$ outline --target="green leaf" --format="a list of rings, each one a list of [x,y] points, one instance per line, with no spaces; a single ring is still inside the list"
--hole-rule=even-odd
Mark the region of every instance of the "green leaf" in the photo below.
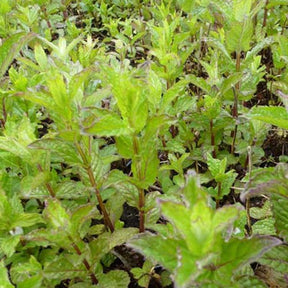
[[[177,2],[179,6],[184,11],[188,13],[191,13],[192,12],[194,8],[196,3],[194,2],[196,1],[186,0],[177,0]]]
[[[50,151],[53,154],[60,158],[57,160],[60,162],[64,162],[68,164],[72,164],[73,165],[82,163],[82,161],[75,148],[72,144],[59,138],[54,139],[50,139],[46,138],[48,139],[42,139],[34,142],[29,145],[29,148],[34,149],[41,149]]]
[[[238,278],[236,283],[241,286],[237,286],[237,287],[246,288],[252,288],[250,287],[257,288],[266,288],[267,286],[261,280],[256,277],[248,276]]]
[[[118,153],[123,157],[128,159],[132,157],[133,153],[133,137],[129,135],[121,135],[123,136],[116,137],[116,146],[118,150]]]
[[[1,239],[0,237],[0,246],[2,251],[7,257],[11,257],[14,254],[16,247],[20,241],[20,235],[12,235],[14,236],[9,236]]]
[[[47,56],[44,50],[40,44],[36,44],[34,48],[34,50],[35,58],[37,62],[42,70],[46,70],[47,69],[48,61]]]
[[[39,288],[43,287],[42,281],[43,279],[42,275],[35,275],[31,277],[30,277],[17,285],[18,288]]]
[[[21,144],[15,139],[10,138],[6,137],[0,136],[0,149],[7,151],[23,159],[24,160],[28,161],[31,159],[31,155],[29,150],[25,146]]]
[[[130,72],[126,71],[121,71],[121,72],[114,70],[114,68],[107,67],[103,67],[107,74],[103,78],[103,80],[112,86],[112,92],[115,98],[123,120],[127,123],[132,130],[136,132],[140,132],[143,128],[145,126],[148,115],[148,107],[146,98],[145,94],[146,90],[142,82],[135,78]]]
[[[260,120],[265,122],[279,127],[284,129],[288,129],[288,114],[287,110],[283,107],[278,107],[270,106],[268,107],[264,106],[260,106],[258,107],[254,107],[250,112],[248,115],[249,118]]]
[[[71,280],[79,277],[81,279],[85,279],[87,276],[87,271],[84,266],[85,265],[73,265],[73,264],[71,260],[73,260],[68,258],[70,254],[66,254],[66,255],[63,253],[58,256],[59,255],[55,255],[54,260],[50,262],[44,267],[43,272],[42,272],[46,279],[57,279],[61,281],[63,279],[71,279]],[[78,255],[76,255],[77,257],[80,261],[81,263],[81,260]]]
[[[225,231],[225,229],[230,227],[235,221],[239,216],[239,209],[236,208],[238,207],[232,206],[227,206],[216,210],[216,211],[213,218],[213,224],[215,231],[216,232],[220,232]]]
[[[5,73],[9,66],[20,51],[23,47],[25,45],[37,36],[36,35],[35,33],[30,33],[26,34],[26,33],[21,32],[19,33],[13,34],[10,38],[6,39],[2,45],[0,47],[0,77],[2,77]]]
[[[68,230],[70,229],[70,217],[66,211],[62,206],[60,201],[56,199],[48,199],[47,202],[46,207],[43,213],[44,217],[48,223],[52,227],[57,229],[61,228],[67,231]]]
[[[260,258],[259,261],[260,264],[268,266],[272,268],[276,271],[280,273],[283,281],[285,278],[285,273],[287,276],[288,266],[288,248],[286,245],[282,245],[273,248]]]
[[[168,90],[164,94],[162,100],[161,107],[159,113],[160,114],[165,112],[171,103],[173,101],[179,96],[183,93],[183,91],[186,87],[187,85],[190,81],[187,79],[182,79],[175,84]]]
[[[186,201],[185,203],[187,207],[192,208],[198,201],[202,199],[206,200],[207,198],[207,194],[202,190],[200,186],[200,182],[198,177],[196,177],[196,173],[192,170],[188,170],[188,174],[185,179],[185,185],[183,189],[182,190],[183,196],[185,197]]]
[[[96,239],[90,242],[89,244],[92,256],[93,259],[99,261],[103,256],[109,252],[116,246],[121,245],[126,242],[139,232],[137,228],[125,228],[123,229],[118,229],[112,234],[108,232],[106,232],[102,234]]]
[[[251,15],[249,15],[251,8],[252,0],[238,0],[233,3],[233,18],[239,22],[241,22]]]
[[[275,228],[275,220],[271,217],[269,218],[257,221],[252,227],[253,233],[253,235],[275,235],[277,234]]]
[[[79,207],[74,211],[73,212],[71,216],[71,232],[72,236],[78,236],[81,231],[81,227],[88,221],[89,221],[93,218],[100,218],[99,212],[94,204],[86,204]]]
[[[93,135],[110,137],[113,136],[117,136],[128,135],[132,132],[127,123],[121,119],[121,117],[116,114],[109,114],[96,120],[90,127],[86,128],[84,128],[84,132]]]
[[[278,235],[283,238],[287,243],[288,239],[288,223],[287,218],[288,220],[288,197],[280,196],[282,195],[272,194],[271,196],[272,210],[275,220],[275,225],[277,232]]]
[[[257,56],[258,53],[266,47],[267,47],[275,42],[275,40],[273,36],[271,36],[264,39],[258,43],[250,50],[247,53],[244,61],[248,63],[253,60],[255,56]]]
[[[228,158],[223,158],[222,160],[216,159],[215,159],[210,155],[212,154],[207,154],[207,162],[209,170],[214,178],[216,178],[224,174],[225,174],[227,159]]]
[[[194,75],[189,75],[187,79],[193,84],[198,87],[201,88],[202,91],[206,93],[209,93],[211,89],[210,85],[209,85],[205,79],[198,77],[197,77]]]
[[[83,198],[88,199],[85,197],[89,197],[89,192],[87,188],[87,187],[84,186],[83,183],[70,180],[72,181],[65,181],[58,184],[55,188],[55,192],[58,199],[81,199]]]
[[[215,227],[212,226],[212,217],[213,217],[211,209],[207,206],[205,201],[201,200],[196,203],[190,211],[187,208],[180,204],[169,202],[161,202],[161,210],[165,217],[174,224],[176,229],[179,231],[186,243],[193,256],[198,256],[202,255],[209,249],[213,242],[214,235],[214,231]]]
[[[70,108],[71,102],[71,98],[67,91],[66,85],[64,81],[63,76],[59,73],[54,73],[54,74],[50,76],[47,80],[47,85],[51,94],[51,95],[59,110],[59,114],[61,111],[61,116],[68,120],[71,120],[72,115],[71,106]]]
[[[24,194],[28,193],[28,195],[30,191],[35,189],[45,184],[51,180],[51,176],[49,172],[45,171],[46,172],[40,172],[39,170],[39,173],[33,176],[32,175],[28,175],[24,177],[23,178],[21,181],[21,192]]]
[[[250,43],[252,39],[253,33],[253,25],[251,19],[248,19],[242,22],[235,23],[231,26],[230,30],[228,30],[225,37],[226,41],[226,45],[227,49],[230,53],[236,51],[238,54],[242,51],[248,51],[250,47]]]
[[[147,257],[154,260],[168,269],[171,270],[175,269],[177,266],[177,260],[176,258],[177,252],[180,243],[179,239],[163,238],[159,235],[154,235],[146,233],[138,236],[129,241],[129,246],[138,250],[142,253]],[[162,252],[165,251],[165,253]]]
[[[10,12],[12,8],[10,4],[9,0],[3,0],[2,2],[1,0],[0,7],[0,15],[4,15]]]
[[[150,145],[145,146],[145,145],[146,144],[141,141],[141,145],[144,145],[144,147],[140,147],[140,151],[138,155],[134,155],[133,159],[132,160],[132,166],[131,168],[134,176],[131,180],[131,182],[135,184],[137,186],[142,188],[147,189],[149,185],[152,185],[155,181],[158,174],[159,159],[158,158],[157,152],[154,147],[150,147]]]
[[[270,9],[276,6],[281,5],[287,5],[287,1],[285,0],[273,0],[269,1],[266,7],[268,9]]]
[[[149,72],[149,79],[148,77],[149,85],[149,92],[147,96],[148,101],[153,105],[154,111],[156,111],[156,109],[158,106],[160,102],[162,94],[162,84],[158,75],[151,69]]]
[[[8,273],[8,272],[4,265],[3,261],[1,261],[0,264],[0,280],[1,278],[0,288],[14,288],[14,284],[13,286],[9,280]]]
[[[229,76],[229,77],[224,79],[222,83],[220,88],[221,90],[221,94],[224,94],[232,88],[240,81],[243,76],[241,73],[235,73]]]
[[[15,219],[11,224],[11,229],[18,227],[27,227],[32,226],[39,223],[45,223],[45,222],[42,217],[41,214],[33,213],[20,213],[22,214],[18,214],[17,219],[15,216],[14,219]]]
[[[217,39],[209,37],[203,37],[203,42],[204,40],[207,44],[212,46],[221,51],[222,53],[226,58],[225,58],[228,62],[229,64],[233,63],[231,57],[229,53],[223,44]]]
[[[114,270],[102,275],[99,277],[99,282],[97,286],[101,288],[113,288],[117,287],[122,288],[127,288],[130,282],[130,278],[127,272],[119,270]]]
[[[280,244],[282,242],[276,238],[270,237],[255,237],[250,239],[232,239],[228,242],[223,245],[222,252],[219,259],[221,259],[219,264],[220,266],[219,270],[215,270],[217,274],[221,275],[221,273],[225,273],[227,275],[231,275],[234,270],[241,267],[246,264],[253,262],[258,259],[267,251]]]
[[[250,211],[250,216],[255,219],[262,219],[266,218],[270,216],[272,216],[271,208],[271,204],[269,200],[266,200],[264,204],[261,208],[257,207],[251,207],[249,211]]]

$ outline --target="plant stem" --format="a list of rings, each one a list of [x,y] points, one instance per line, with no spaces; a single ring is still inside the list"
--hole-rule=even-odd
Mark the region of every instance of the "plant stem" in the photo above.
[[[7,114],[5,101],[5,97],[3,97],[2,102],[2,110],[4,124],[3,125],[4,127],[7,120]]]
[[[211,142],[211,146],[213,146],[213,150],[212,154],[213,158],[216,158],[215,142],[215,136],[213,130],[213,120],[214,119],[210,120],[210,126]]]
[[[49,193],[52,198],[55,198],[56,194],[53,189],[50,183],[45,183],[46,189],[47,189]],[[40,172],[43,172],[43,169],[41,165],[39,164],[37,164],[37,167]]]
[[[82,262],[86,269],[90,274],[89,275],[91,279],[93,285],[97,285],[98,283],[98,281],[95,274],[92,272],[91,271],[91,267],[86,258],[85,257],[82,261]],[[72,242],[72,246],[76,252],[77,254],[77,255],[81,256],[82,254],[81,250],[80,249],[77,245],[73,240],[71,236],[69,236],[69,240]]]
[[[217,196],[216,203],[216,209],[220,207],[220,202],[221,190],[222,186],[220,181],[217,186],[218,186]]]
[[[233,113],[233,117],[236,118],[238,117],[238,97],[240,89],[240,82],[237,82],[235,85],[235,90],[236,90],[234,94],[234,102]],[[237,51],[236,54],[236,72],[240,72],[241,56],[241,52]]]
[[[145,205],[145,196],[144,189],[138,187],[139,201],[138,199],[139,219],[139,232],[141,233],[145,231],[145,209],[144,211]],[[139,145],[138,141],[137,136],[134,135],[133,138],[133,142],[134,156],[136,163],[137,176],[138,180],[141,180],[142,179],[141,170],[141,164],[138,160],[137,158],[139,154]]]
[[[231,150],[231,154],[234,154],[235,146],[236,139],[238,127],[237,123],[234,128],[234,131],[232,131],[232,138],[233,136],[232,141]]]
[[[238,117],[238,97],[240,89],[240,82],[238,82],[235,84],[234,95],[234,104],[232,110],[232,114],[233,118],[237,119]],[[231,136],[233,139],[231,146],[231,154],[234,154],[236,137],[237,133],[237,125],[236,123],[234,130],[233,132],[232,130]],[[236,51],[236,72],[240,72],[241,57],[241,53],[240,51]]]
[[[252,228],[250,212],[250,198],[247,198],[246,203],[246,207],[247,225],[247,232],[250,237],[252,234]],[[251,181],[252,171],[252,153],[251,146],[248,146],[247,149],[248,155],[247,153],[248,161],[248,169],[249,181]]]
[[[98,284],[98,281],[94,273],[92,272],[91,271],[91,267],[85,257],[82,261],[82,262],[87,270],[90,274],[90,278],[91,278],[93,284]],[[70,236],[68,236],[69,240],[72,242],[72,246],[78,255],[81,256],[82,254],[81,250],[80,249],[74,242],[72,237]],[[54,198],[56,194],[53,189],[49,182],[45,184],[45,185],[51,196]],[[43,172],[43,170],[40,164],[37,165],[39,171],[42,172]]]
[[[77,150],[81,157],[85,168],[89,177],[90,182],[93,188],[100,207],[100,212],[103,216],[105,226],[112,232],[114,232],[114,225],[113,225],[102,199],[102,197],[98,188],[97,187],[96,181],[90,164],[86,156],[79,143],[77,142],[75,142],[75,147],[76,145]]]
[[[262,28],[266,27],[268,12],[267,6],[269,1],[270,0],[266,0],[264,12],[263,21]]]
[[[139,188],[138,190],[139,192],[139,216],[140,220],[139,225],[139,232],[141,233],[145,231],[145,213],[144,209],[145,205],[145,196],[144,189]]]

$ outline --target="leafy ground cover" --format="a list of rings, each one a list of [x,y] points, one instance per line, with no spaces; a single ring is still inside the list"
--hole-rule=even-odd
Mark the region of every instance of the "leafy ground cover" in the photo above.
[[[288,5],[287,0],[164,0],[98,0],[2,0],[0,4],[0,103],[1,133],[0,142],[0,287],[38,288],[141,287],[242,287],[288,287],[288,144],[287,140],[288,118]]]

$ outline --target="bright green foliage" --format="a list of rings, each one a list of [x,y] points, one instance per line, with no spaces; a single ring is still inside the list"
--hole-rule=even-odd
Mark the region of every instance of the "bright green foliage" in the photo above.
[[[1,77],[5,74],[7,69],[13,60],[15,58],[22,48],[25,45],[34,38],[36,37],[36,35],[32,33],[28,34],[22,33],[18,33],[13,35],[8,39],[6,39],[4,43],[0,46],[0,77]]]
[[[217,199],[219,200],[219,199],[223,198],[223,196],[228,194],[236,178],[237,174],[232,170],[231,170],[226,173],[227,158],[225,158],[221,160],[215,159],[209,154],[207,154],[207,162],[209,170],[217,183],[217,189],[209,189],[209,193]]]
[[[280,241],[270,238],[235,239],[230,237],[228,232],[233,226],[233,222],[238,218],[238,210],[234,207],[227,207],[214,211],[207,203],[207,196],[199,189],[195,183],[195,178],[190,177],[184,190],[183,197],[183,203],[175,203],[166,201],[160,202],[160,207],[163,214],[172,224],[175,232],[177,236],[175,238],[158,235],[154,236],[147,234],[130,241],[130,245],[144,252],[146,256],[156,261],[171,271],[177,287],[188,287],[192,285],[203,285],[200,283],[214,283],[215,287],[229,287],[237,284],[239,276],[236,272],[240,267],[242,267],[261,255],[267,249],[271,249],[274,245],[278,245]]]
[[[0,4],[0,280],[0,287],[40,288],[65,287],[118,287],[158,285],[164,287],[265,287],[273,285],[250,263],[261,263],[261,269],[267,269],[278,287],[287,287],[287,180],[287,139],[288,80],[287,1],[267,0],[144,0],[66,1],[54,0],[2,0]],[[127,247],[127,243],[136,248],[139,254]],[[156,272],[159,263],[164,271]]]
[[[288,128],[288,115],[287,110],[283,107],[256,107],[256,108],[252,110],[250,114],[253,119],[261,120],[261,121],[278,126],[281,128],[286,129]]]
[[[8,276],[7,271],[2,261],[1,260],[0,269],[0,278],[2,283],[1,284],[1,288],[3,287],[4,288],[10,288],[14,287],[9,280]]]

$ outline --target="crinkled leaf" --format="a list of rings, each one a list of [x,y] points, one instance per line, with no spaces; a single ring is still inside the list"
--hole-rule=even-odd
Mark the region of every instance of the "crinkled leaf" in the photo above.
[[[69,261],[66,256],[62,254],[59,256],[55,256],[54,260],[47,265],[43,270],[43,273],[46,279],[74,279],[78,277],[81,279],[85,279],[87,276],[87,270],[86,270],[84,265],[74,265]]]
[[[133,154],[133,140],[132,136],[128,135],[123,135],[119,137],[116,137],[116,146],[118,150],[119,154],[125,158],[131,158],[131,157]]]
[[[230,53],[235,51],[239,53],[242,51],[248,51],[250,47],[250,43],[252,39],[253,33],[253,27],[252,22],[250,19],[244,20],[246,21],[236,23],[232,25],[231,26],[230,30],[228,30],[225,39],[226,37],[226,45],[227,49]]]
[[[0,242],[1,252],[2,252],[8,257],[12,256],[14,254],[16,247],[20,241],[20,235],[14,235],[12,236],[8,236],[4,238],[0,238]]]
[[[26,33],[21,32],[19,33],[13,34],[10,38],[6,39],[2,45],[0,47],[0,77],[2,77],[5,73],[9,66],[20,51],[23,47],[25,45],[30,41],[36,37],[36,33],[30,33],[26,34]]]
[[[287,1],[285,0],[273,0],[269,1],[266,7],[268,9],[270,9],[276,6],[281,5],[287,5]]]
[[[171,270],[175,269],[177,266],[177,261],[176,256],[180,241],[176,239],[167,238],[163,238],[159,235],[143,234],[145,235],[140,235],[136,237],[129,241],[129,246],[138,250],[142,253],[147,257],[154,260],[168,269]],[[165,251],[165,253],[162,252]]]
[[[126,228],[124,229],[118,229],[112,234],[108,232],[101,234],[98,238],[91,242],[89,244],[92,256],[93,259],[97,259],[98,261],[106,254],[112,249],[116,246],[120,245],[126,242],[131,238],[138,233],[138,229],[136,228]]]
[[[46,172],[37,172],[39,173],[34,176],[30,175],[24,176],[21,182],[21,190],[23,194],[29,193],[29,191],[33,190],[50,181],[50,176],[51,176],[49,172],[45,171]]]
[[[276,271],[282,274],[283,280],[288,276],[288,249],[287,245],[282,245],[273,248],[269,251],[263,255],[259,261],[260,264],[268,266],[272,268]]]
[[[22,282],[17,285],[18,288],[41,288],[43,287],[42,283],[43,277],[42,275],[35,275],[33,276],[31,278],[31,276],[27,279],[26,279]]]
[[[257,221],[252,227],[253,235],[275,235],[277,234],[275,228],[275,220],[271,217],[269,218]]]
[[[277,232],[278,235],[283,238],[287,243],[288,239],[288,197],[280,196],[282,195],[272,194],[271,196],[272,210],[275,220],[275,225]]]
[[[63,161],[67,163],[68,164],[77,164],[82,163],[82,161],[77,153],[75,148],[71,143],[63,141],[62,139],[41,139],[30,144],[28,148],[35,149],[41,149],[51,151],[51,153],[57,156],[59,162]]]
[[[149,83],[149,92],[147,96],[148,101],[153,105],[153,106],[155,110],[158,106],[160,102],[162,94],[162,84],[158,75],[151,69],[149,72],[149,79],[148,77]]]
[[[11,224],[11,230],[12,228],[21,227],[27,227],[32,226],[38,223],[43,223],[45,222],[43,219],[41,214],[33,213],[20,213],[22,214],[18,214],[17,218],[15,217],[14,216],[14,220]]]
[[[96,207],[94,204],[86,204],[79,207],[74,211],[73,212],[71,216],[71,234],[77,236],[78,236],[81,231],[81,226],[85,224],[88,221],[93,218],[99,217],[100,216]]]
[[[110,114],[96,120],[94,124],[90,127],[86,128],[84,128],[84,132],[93,135],[110,137],[111,136],[117,136],[126,135],[130,133],[131,133],[131,131],[127,125],[121,118],[121,117],[116,114]]]
[[[273,247],[281,244],[281,241],[279,239],[271,237],[256,237],[249,239],[232,239],[228,242],[223,245],[222,252],[220,257],[219,270],[216,270],[216,273],[225,273],[225,275],[231,275],[234,270],[239,268],[246,264],[251,263],[258,259],[266,252],[273,248]]]
[[[187,79],[193,84],[198,87],[201,88],[202,91],[206,93],[209,93],[211,89],[210,85],[206,82],[204,78],[197,77],[194,75],[189,75]]]
[[[8,151],[14,155],[15,155],[27,161],[30,160],[31,156],[31,154],[29,150],[25,146],[21,144],[15,139],[10,138],[1,136],[3,137],[0,137],[0,149],[3,150]]]
[[[248,51],[246,55],[245,62],[249,62],[249,61],[253,60],[254,57],[257,56],[258,53],[266,47],[274,43],[275,41],[274,37],[272,36],[271,36],[264,39],[255,45],[252,49]]]
[[[162,100],[161,107],[159,113],[164,113],[171,103],[173,101],[181,94],[188,84],[190,82],[189,79],[182,79],[171,87],[171,88],[164,93]]]
[[[284,129],[288,129],[288,114],[287,110],[283,107],[277,106],[279,107],[272,106],[266,107],[268,106],[261,106],[257,107],[253,107],[248,115],[250,118],[260,120],[265,122],[279,127]]]
[[[161,202],[161,210],[165,217],[175,225],[176,230],[178,230],[182,236],[186,243],[192,255],[201,255],[205,251],[210,248],[210,246],[214,237],[214,233],[212,223],[212,210],[208,207],[204,201],[198,201],[193,207],[193,209],[189,210],[183,205],[171,202]]]
[[[66,211],[62,206],[60,201],[56,199],[48,199],[46,205],[46,207],[43,213],[46,220],[48,224],[52,227],[57,229],[61,228],[64,230],[66,230],[70,228],[70,217]]]
[[[52,97],[58,108],[58,112],[59,112],[61,116],[68,120],[71,120],[72,114],[71,108],[70,106],[71,102],[71,98],[67,91],[66,85],[64,81],[63,76],[58,73],[57,73],[51,77],[47,80],[47,84]]]
[[[227,159],[228,158],[223,158],[222,160],[216,159],[215,159],[210,155],[212,154],[207,154],[207,161],[208,167],[213,177],[215,178],[218,176],[225,174]]]
[[[34,48],[34,50],[35,58],[37,62],[41,68],[43,70],[47,69],[48,61],[47,56],[44,50],[40,44],[36,44]]]
[[[261,208],[259,207],[251,207],[250,210],[250,216],[255,219],[261,219],[266,218],[270,216],[272,216],[271,209],[271,204],[269,200],[266,200],[264,204]]]
[[[8,272],[4,265],[3,261],[1,261],[0,264],[0,277],[1,281],[0,286],[2,288],[14,288],[14,284],[13,286],[9,280],[8,273]]]
[[[137,186],[142,188],[147,189],[148,186],[153,184],[155,181],[158,173],[159,159],[158,159],[156,151],[153,151],[151,147],[151,151],[148,155],[148,150],[140,154],[141,156],[137,156],[141,159],[139,162],[136,160],[132,161],[132,169],[133,175],[135,175],[130,181]],[[140,171],[140,178],[139,176],[137,171]]]
[[[126,271],[119,270],[113,270],[105,274],[102,274],[99,278],[99,282],[97,286],[101,288],[113,288],[117,287],[122,288],[127,288],[130,282],[130,278]]]
[[[250,287],[257,288],[265,288],[267,287],[259,278],[251,276],[244,276],[239,278],[236,283],[239,285],[241,285],[237,287],[246,288],[252,288]]]
[[[87,188],[87,187],[84,186],[83,183],[70,180],[72,181],[68,181],[62,182],[60,183],[56,186],[55,191],[57,198],[62,199],[78,199],[85,198],[89,196],[89,192]]]

